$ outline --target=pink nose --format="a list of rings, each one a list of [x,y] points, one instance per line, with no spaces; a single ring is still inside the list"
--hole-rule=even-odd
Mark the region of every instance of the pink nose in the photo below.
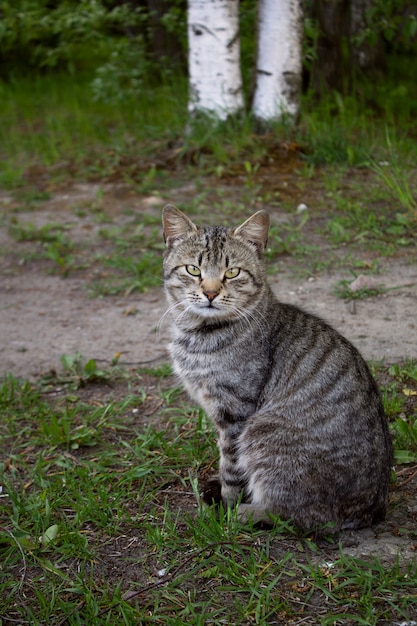
[[[203,292],[209,301],[210,302],[212,302],[218,294],[218,292],[216,291],[210,291],[208,290]]]

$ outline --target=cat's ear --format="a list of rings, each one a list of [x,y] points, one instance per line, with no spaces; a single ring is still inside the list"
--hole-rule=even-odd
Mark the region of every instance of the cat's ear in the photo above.
[[[270,222],[269,214],[265,210],[260,210],[254,214],[234,230],[234,234],[244,238],[256,245],[259,250],[262,251],[266,249],[268,238],[268,233]]]
[[[164,235],[164,240],[166,243],[170,240],[180,239],[197,232],[197,228],[188,217],[172,204],[167,204],[163,209],[162,216]]]

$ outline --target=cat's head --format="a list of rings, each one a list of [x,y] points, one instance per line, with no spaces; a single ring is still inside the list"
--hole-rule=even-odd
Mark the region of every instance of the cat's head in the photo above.
[[[256,304],[265,286],[265,273],[263,253],[266,246],[269,226],[269,217],[266,211],[258,211],[242,224],[234,228],[228,228],[216,226],[206,227],[197,226],[183,213],[172,205],[166,205],[163,211],[164,238],[166,243],[166,250],[164,256],[164,275],[165,287],[170,303],[178,306],[178,314],[183,310],[185,315],[207,320],[237,319]]]

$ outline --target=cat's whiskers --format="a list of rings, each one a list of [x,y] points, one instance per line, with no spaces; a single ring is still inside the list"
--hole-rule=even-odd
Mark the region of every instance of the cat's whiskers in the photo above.
[[[159,341],[162,327],[165,322],[168,315],[175,309],[179,307],[183,304],[182,301],[181,301],[170,305],[163,314],[159,320],[157,327],[158,339]]]
[[[175,323],[178,324],[182,317],[185,316],[188,312],[188,311],[192,309],[192,305],[190,303],[175,319]]]
[[[250,331],[253,338],[254,330],[253,326],[256,326],[261,335],[264,336],[268,327],[267,322],[263,314],[255,309],[259,316],[254,315],[253,311],[247,310],[242,310],[236,307],[237,306],[230,305],[231,310],[236,313],[238,318],[240,322],[245,324]]]

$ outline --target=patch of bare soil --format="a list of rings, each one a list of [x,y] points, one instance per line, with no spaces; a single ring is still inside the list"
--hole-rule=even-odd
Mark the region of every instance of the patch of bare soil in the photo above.
[[[21,264],[21,252],[28,243],[18,243],[9,234],[10,219],[4,219],[0,229],[0,378],[7,372],[34,380],[47,372],[61,369],[60,355],[78,353],[109,364],[116,353],[121,353],[120,363],[135,366],[167,361],[166,346],[169,334],[163,315],[166,307],[162,288],[120,296],[91,298],[86,287],[95,277],[87,272],[74,272],[65,277],[57,273],[53,274],[44,261],[28,259]],[[271,276],[272,286],[282,301],[290,302],[316,313],[331,323],[358,347],[366,359],[383,360],[387,363],[417,357],[417,269],[411,253],[381,261],[376,279],[381,289],[379,294],[365,299],[346,301],[335,295],[334,290],[339,281],[353,277],[345,270],[336,268],[317,273],[311,273],[309,278],[295,279],[292,257],[282,259],[279,274]],[[344,533],[342,539],[345,553],[360,557],[377,554],[386,564],[413,559],[417,548],[417,480],[415,468],[404,468],[393,488],[387,520],[374,528],[352,533]],[[73,208],[81,202],[94,203],[99,189],[93,185],[78,185],[37,205],[36,211],[19,210],[18,219],[41,226],[48,223],[60,223],[79,241],[97,241],[98,224],[84,217],[78,217]],[[135,196],[121,188],[115,186],[105,188],[104,207],[111,211],[113,224],[120,224],[127,219],[123,209],[128,205],[137,214],[157,215],[165,202],[160,198]],[[14,201],[3,195],[4,214],[10,218]],[[173,191],[174,202],[188,191]],[[273,208],[272,220],[279,224],[280,214]],[[329,560],[338,556],[330,549]],[[187,193],[195,193],[192,185]]]

